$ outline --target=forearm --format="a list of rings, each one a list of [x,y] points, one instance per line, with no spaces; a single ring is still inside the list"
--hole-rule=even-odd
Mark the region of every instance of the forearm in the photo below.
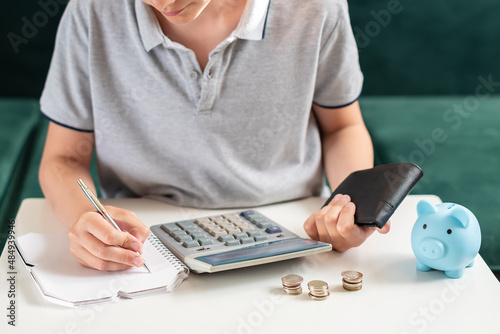
[[[73,225],[84,212],[91,211],[95,209],[77,184],[77,179],[81,178],[90,189],[95,193],[95,187],[88,166],[83,165],[67,157],[59,156],[61,157],[44,157],[41,163],[39,173],[39,180],[44,195],[57,217],[69,227]]]
[[[330,186],[333,190],[353,171],[373,167],[373,151],[371,139],[363,121],[358,101],[348,106],[333,110],[313,105],[322,135],[323,157],[324,166]],[[311,238],[332,244],[333,248],[339,251],[343,251],[361,245],[376,228],[358,226],[355,222],[354,216],[356,208],[348,194],[338,194],[329,204],[311,215],[304,225],[304,229]],[[389,228],[388,224],[386,228],[378,231],[385,234]]]
[[[368,132],[363,124],[355,124],[357,125],[348,126],[322,137],[324,166],[328,181],[332,189],[335,189],[352,171],[369,168],[373,166],[373,151],[371,139]]]

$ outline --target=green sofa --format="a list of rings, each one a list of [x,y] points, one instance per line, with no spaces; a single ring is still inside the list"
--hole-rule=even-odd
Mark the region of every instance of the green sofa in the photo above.
[[[360,61],[365,77],[364,91],[360,101],[365,121],[373,139],[376,164],[406,161],[417,163],[424,171],[424,176],[412,193],[431,193],[440,196],[442,200],[463,204],[475,213],[481,225],[483,239],[480,253],[492,270],[500,273],[500,215],[499,211],[500,167],[500,64],[497,60],[500,49],[497,39],[500,23],[496,16],[500,9],[500,2],[493,0],[434,2],[404,0],[349,1],[352,24],[360,53]],[[1,35],[9,37],[1,40],[0,97],[0,225],[2,236],[0,246],[4,244],[8,221],[14,218],[22,198],[43,196],[36,178],[48,122],[39,115],[38,101],[50,60],[57,24],[63,9],[64,0],[30,1],[19,2],[2,2],[0,12],[7,13],[0,24]]]

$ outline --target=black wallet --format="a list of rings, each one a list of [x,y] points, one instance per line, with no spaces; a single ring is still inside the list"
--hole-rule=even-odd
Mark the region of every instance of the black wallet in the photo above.
[[[335,190],[323,206],[327,206],[336,194],[346,194],[350,196],[352,201],[356,206],[355,217],[355,223],[361,226],[374,226],[380,228],[384,226],[399,205],[412,189],[423,175],[421,168],[413,163],[396,163],[392,164],[380,165],[369,169],[357,171],[350,174]]]

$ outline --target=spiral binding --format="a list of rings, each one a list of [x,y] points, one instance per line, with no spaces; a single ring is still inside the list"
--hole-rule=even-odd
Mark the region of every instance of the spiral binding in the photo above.
[[[161,255],[165,257],[174,267],[175,269],[180,271],[182,270],[188,273],[189,269],[160,241],[157,236],[152,233],[151,233],[148,238],[157,251],[159,251]]]

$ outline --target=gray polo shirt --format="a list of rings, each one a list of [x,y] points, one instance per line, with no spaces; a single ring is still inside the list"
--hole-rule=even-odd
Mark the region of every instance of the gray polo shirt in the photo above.
[[[359,96],[363,81],[345,0],[248,0],[243,16],[237,29],[211,53],[207,66],[202,73],[193,52],[164,35],[151,8],[139,0],[71,0],[68,5],[59,27],[54,55],[41,101],[42,113],[54,122],[79,131],[93,131],[95,135],[99,174],[103,194],[108,197],[157,196],[177,205],[213,208],[261,205],[320,194],[322,187],[322,157],[320,135],[311,108],[313,103],[334,109],[352,103]]]

